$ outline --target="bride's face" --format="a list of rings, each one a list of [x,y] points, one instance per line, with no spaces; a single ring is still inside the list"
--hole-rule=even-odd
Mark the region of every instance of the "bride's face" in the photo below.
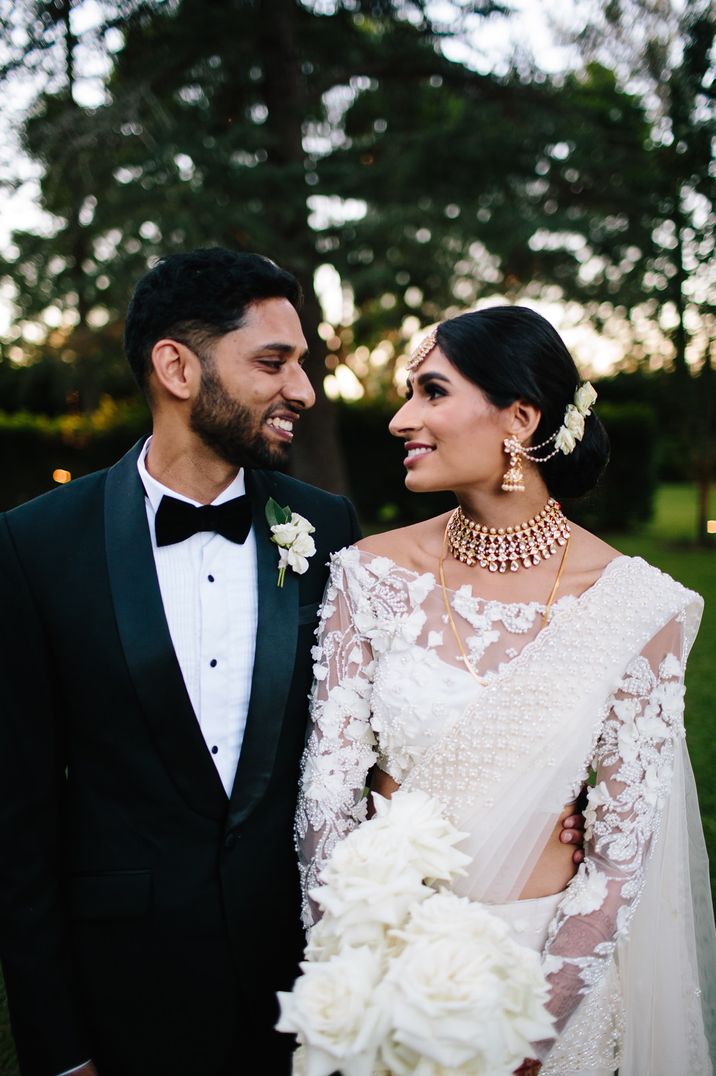
[[[406,487],[415,492],[446,490],[457,492],[478,487],[487,491],[498,490],[507,462],[502,442],[514,430],[513,408],[502,410],[494,406],[478,386],[463,376],[447,359],[439,348],[435,348],[412,374],[408,384],[408,398],[389,424],[390,433],[406,441]]]

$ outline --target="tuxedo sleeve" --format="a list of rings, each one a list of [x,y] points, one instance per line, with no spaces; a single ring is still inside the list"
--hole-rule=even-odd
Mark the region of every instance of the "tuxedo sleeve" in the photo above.
[[[14,544],[6,516],[0,516],[0,952],[13,1033],[23,1076],[50,1076],[82,1064],[92,1053],[82,1024],[73,976],[62,881],[62,822],[66,783],[66,761],[62,715],[58,706],[51,648],[31,587],[31,581]]]
[[[362,537],[362,532],[355,509],[351,501],[347,497],[342,498],[347,511],[349,523],[349,541],[345,544],[352,545],[358,542]]]

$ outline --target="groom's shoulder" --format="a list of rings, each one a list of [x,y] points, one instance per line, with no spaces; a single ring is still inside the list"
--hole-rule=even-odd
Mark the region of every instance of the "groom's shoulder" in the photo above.
[[[332,493],[279,471],[255,470],[251,472],[254,479],[261,483],[265,488],[274,490],[282,495],[290,495],[299,501],[310,500],[319,502],[323,501],[327,503],[346,500],[340,495]]]
[[[56,540],[65,532],[84,526],[93,514],[101,519],[104,489],[108,468],[78,478],[8,510],[4,515],[4,521],[9,531],[17,540],[28,537],[41,541]]]
[[[317,530],[328,527],[332,531],[345,532],[345,544],[351,543],[359,537],[358,526],[355,510],[349,499],[342,495],[332,493],[283,473],[275,471],[256,470],[252,472],[252,478],[267,498],[271,497],[281,505],[308,518]]]

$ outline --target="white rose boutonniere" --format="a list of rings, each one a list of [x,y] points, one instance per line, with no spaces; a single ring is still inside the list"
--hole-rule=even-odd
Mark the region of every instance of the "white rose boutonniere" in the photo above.
[[[277,586],[283,587],[287,566],[300,575],[308,570],[308,559],[316,553],[315,543],[311,536],[316,530],[306,518],[297,513],[293,513],[288,506],[281,507],[273,498],[269,498],[265,510],[266,518],[272,533],[272,540],[279,548],[279,557]]]

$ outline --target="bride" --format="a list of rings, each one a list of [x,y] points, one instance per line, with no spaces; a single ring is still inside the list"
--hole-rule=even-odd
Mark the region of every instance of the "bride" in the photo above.
[[[623,556],[564,516],[558,500],[582,495],[594,486],[608,458],[608,439],[592,407],[596,395],[588,382],[581,385],[575,364],[556,331],[531,309],[505,305],[452,318],[430,333],[409,362],[408,398],[389,428],[405,442],[406,487],[415,492],[452,490],[459,504],[453,513],[370,538],[334,556],[314,656],[313,725],[305,753],[297,825],[308,928],[318,912],[310,896],[332,847],[366,816],[365,782],[386,797],[398,788],[424,790],[441,802],[458,829],[470,835],[461,847],[473,858],[469,873],[452,887],[506,921],[515,940],[541,951],[557,1038],[536,1043],[519,1073],[542,1071],[543,1076],[705,1076],[712,1073],[707,1037],[713,1036],[716,951],[706,855],[683,728],[684,665],[699,624],[703,600],[641,559]],[[588,784],[584,863],[575,871],[570,848],[551,838]]]

